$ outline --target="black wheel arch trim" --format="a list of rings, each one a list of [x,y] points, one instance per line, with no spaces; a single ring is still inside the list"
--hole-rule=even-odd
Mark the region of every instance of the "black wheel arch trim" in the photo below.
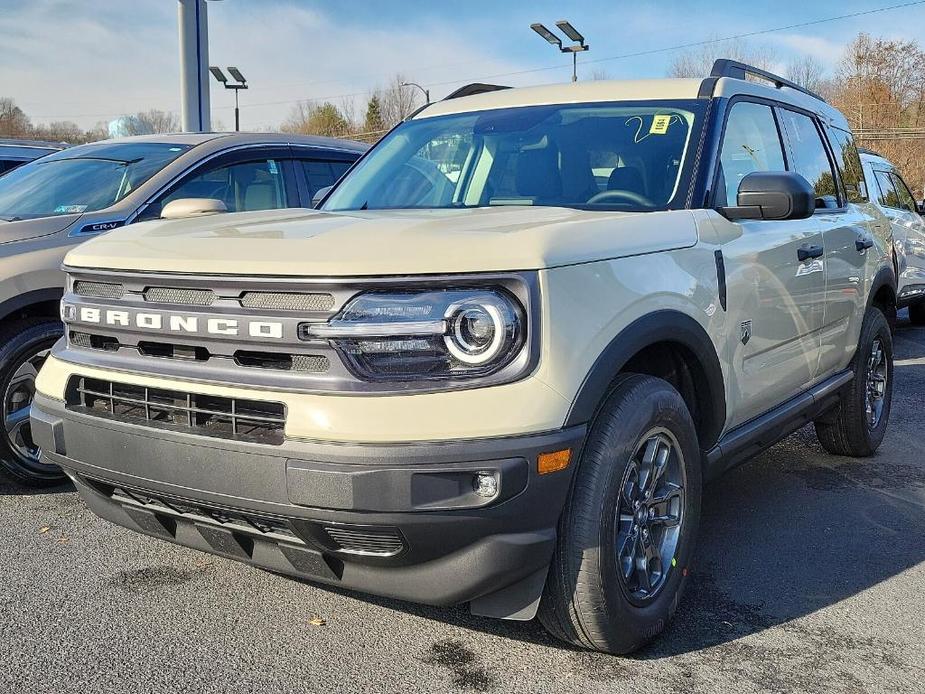
[[[702,412],[701,447],[707,449],[715,444],[725,424],[726,404],[724,378],[716,350],[705,329],[693,318],[677,310],[665,309],[648,314],[636,320],[622,330],[601,353],[586,376],[572,404],[565,422],[566,427],[584,424],[592,420],[608,392],[614,379],[628,362],[642,349],[658,343],[676,343],[690,351],[699,362],[708,392],[700,401],[712,404]]]
[[[879,269],[872,282],[870,291],[867,298],[867,308],[871,306],[877,293],[886,285],[892,290],[895,304],[898,300],[897,281],[892,267],[883,266]]]
[[[59,302],[63,295],[63,287],[57,287],[30,291],[10,298],[0,304],[0,320],[4,320],[8,318],[17,311],[32,305],[52,301]]]

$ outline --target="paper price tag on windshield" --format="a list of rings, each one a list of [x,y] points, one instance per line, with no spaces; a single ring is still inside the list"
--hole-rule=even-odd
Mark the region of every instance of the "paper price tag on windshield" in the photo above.
[[[652,125],[650,129],[650,134],[666,134],[670,125],[672,117],[671,115],[656,115],[653,119]]]

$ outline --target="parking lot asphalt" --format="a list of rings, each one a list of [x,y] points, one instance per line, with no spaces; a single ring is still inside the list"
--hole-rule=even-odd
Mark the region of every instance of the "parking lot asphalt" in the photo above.
[[[809,427],[707,487],[697,564],[678,615],[662,639],[633,657],[619,658],[576,650],[550,639],[537,622],[515,623],[473,618],[463,609],[434,609],[321,588],[132,533],[98,519],[86,509],[70,486],[38,493],[0,479],[0,646],[3,652],[0,693],[343,692],[852,692],[925,692],[925,331],[901,319],[896,338],[895,394],[888,437],[875,458],[856,460],[825,455]]]

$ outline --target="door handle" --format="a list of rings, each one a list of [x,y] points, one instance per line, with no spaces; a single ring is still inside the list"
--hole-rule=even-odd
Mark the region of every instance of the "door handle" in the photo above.
[[[867,237],[859,236],[856,240],[856,248],[859,253],[863,252],[873,246],[873,240]]]
[[[803,263],[807,260],[821,257],[824,253],[823,247],[818,245],[804,245],[798,249],[798,260]]]

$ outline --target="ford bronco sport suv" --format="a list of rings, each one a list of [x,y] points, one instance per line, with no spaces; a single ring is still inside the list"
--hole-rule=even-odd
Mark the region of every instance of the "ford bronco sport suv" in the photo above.
[[[36,372],[62,333],[58,306],[65,282],[60,266],[67,251],[93,236],[136,221],[217,211],[264,210],[291,207],[311,207],[311,199],[317,190],[331,185],[368,147],[356,142],[298,135],[197,133],[130,137],[91,143],[51,154],[15,169],[0,178],[0,416],[6,426],[0,436],[0,467],[31,485],[60,483],[65,477],[58,467],[41,462],[28,423]]]
[[[421,110],[381,140],[327,196],[319,211],[252,213],[137,224],[93,240],[69,253],[62,314],[68,330],[38,374],[32,429],[47,462],[62,465],[91,509],[106,519],[149,535],[322,583],[434,605],[467,603],[473,614],[516,619],[539,617],[552,633],[571,643],[613,653],[631,652],[662,631],[677,607],[693,559],[703,483],[811,421],[831,453],[869,457],[883,440],[890,412],[896,283],[887,222],[869,202],[856,149],[844,117],[823,101],[776,76],[722,60],[708,79],[585,83],[518,89],[475,85]]]

